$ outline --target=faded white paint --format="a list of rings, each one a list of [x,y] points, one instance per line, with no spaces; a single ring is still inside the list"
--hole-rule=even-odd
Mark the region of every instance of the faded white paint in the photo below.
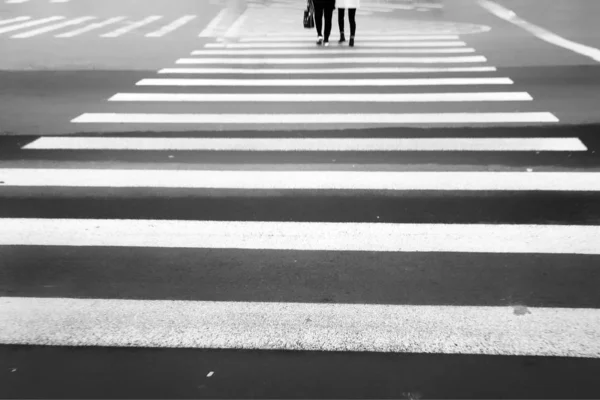
[[[476,113],[430,113],[408,114],[303,114],[189,114],[131,113],[86,113],[72,120],[73,123],[115,123],[180,124],[267,124],[271,125],[302,124],[306,125],[325,124],[371,124],[376,125],[397,124],[487,124],[528,123],[554,123],[560,121],[551,113],[546,112],[530,113]]]
[[[128,102],[401,102],[420,103],[425,102],[429,103],[450,102],[495,102],[530,101],[534,99],[526,92],[504,92],[462,93],[375,93],[286,93],[275,94],[267,93],[119,93],[110,98],[109,101]]]
[[[105,38],[113,38],[118,37],[141,27],[149,24],[162,18],[162,16],[151,16],[142,20],[128,25],[111,32],[99,36]]]
[[[303,58],[290,57],[280,58],[263,58],[259,57],[249,58],[207,58],[183,58],[176,61],[177,64],[256,64],[260,65],[303,64],[372,64],[395,63],[420,64],[453,64],[476,63],[483,63],[488,60],[483,56],[460,56],[428,57],[422,57],[325,57]]]
[[[99,23],[91,24],[82,28],[60,34],[54,36],[60,38],[69,38],[73,37],[95,30],[105,27],[124,20],[127,17],[121,16],[115,17]]]
[[[446,172],[442,171],[428,172],[366,171],[331,171],[323,170],[311,171],[209,170],[158,170],[110,169],[42,169],[34,168],[18,169],[0,169],[1,187],[113,187],[132,188],[137,187],[160,188],[185,188],[287,190],[380,190],[399,191],[422,190],[451,191],[570,191],[595,192],[600,191],[600,173],[588,172],[538,172],[534,173],[516,172]]]
[[[249,67],[227,68],[212,67],[202,68],[165,68],[158,71],[159,74],[265,74],[364,74],[394,73],[411,74],[427,74],[475,72],[496,72],[498,68],[485,66],[486,67],[356,67],[334,68],[287,68],[283,69],[275,68],[259,68]]]
[[[22,38],[28,38],[54,31],[70,26],[77,25],[95,19],[95,17],[91,16],[84,17],[78,18],[56,24],[33,30],[25,32],[11,36],[13,38],[21,39]]]
[[[587,151],[586,147],[578,138],[400,138],[263,138],[163,138],[147,137],[143,138],[129,137],[43,137],[23,146],[27,150],[123,150],[146,151],[170,150],[181,151],[284,151],[288,152],[311,151],[379,151],[383,152],[406,151]]]
[[[273,48],[286,48],[309,49],[314,49],[314,44],[308,43],[279,43],[275,42],[273,43],[231,43],[227,44],[223,43],[209,43],[204,46],[207,48],[242,49]],[[408,48],[453,47],[459,47],[466,46],[466,43],[462,41],[415,41],[411,42],[383,43],[369,43],[368,48]],[[359,49],[353,49],[352,52]]]
[[[470,48],[456,47],[458,48],[427,48],[423,49],[419,48],[392,48],[370,49],[361,48],[349,49],[252,49],[219,49],[213,50],[209,49],[203,50],[197,50],[192,52],[192,56],[226,56],[249,55],[255,55],[259,56],[264,55],[294,55],[298,56],[305,55],[352,54],[451,54],[474,53],[476,49]]]
[[[528,308],[529,314],[519,315],[513,307],[388,305],[289,303],[119,300],[90,299],[0,297],[0,344],[16,345],[138,347],[231,349],[416,353],[469,354],[600,358],[600,309]]]
[[[401,79],[388,79],[384,78],[374,79],[182,79],[170,78],[144,79],[135,84],[138,86],[233,86],[237,87],[276,86],[326,87],[335,86],[349,87],[372,86],[381,86],[385,87],[396,86],[448,86],[485,85],[511,85],[514,83],[510,78],[502,77],[482,77],[480,78],[423,78]]]
[[[64,19],[66,17],[60,16],[54,16],[52,17],[44,18],[17,24],[15,25],[11,25],[6,27],[0,28],[0,34],[10,32],[21,29],[37,26],[47,23]]]
[[[148,37],[161,37],[182,27],[197,18],[195,15],[188,15],[183,17],[182,17],[163,27],[156,31],[149,33],[144,36]]]

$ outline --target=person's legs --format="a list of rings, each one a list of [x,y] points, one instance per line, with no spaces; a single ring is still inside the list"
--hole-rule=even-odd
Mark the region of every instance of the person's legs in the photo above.
[[[351,37],[354,37],[356,32],[356,9],[349,9],[349,18],[351,33]]]
[[[318,5],[315,4],[315,24],[317,32],[319,37],[322,37],[322,21],[323,17],[324,9]]]
[[[346,9],[344,8],[338,8],[338,25],[340,28],[340,42],[342,42],[345,40],[344,35],[344,15],[346,11]]]
[[[356,30],[356,23],[355,19],[356,15],[356,9],[349,9],[349,17],[351,32],[351,36],[349,41],[349,45],[350,47],[354,47],[355,36]]]
[[[325,37],[325,43],[329,43],[329,37],[331,33],[332,25],[332,18],[334,9],[330,8],[326,8],[324,11],[325,17],[325,34],[324,39]]]

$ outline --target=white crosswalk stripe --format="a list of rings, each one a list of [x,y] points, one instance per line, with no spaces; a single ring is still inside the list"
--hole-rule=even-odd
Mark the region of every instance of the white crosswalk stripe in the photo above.
[[[311,190],[382,190],[405,191],[422,190],[455,191],[485,190],[490,191],[542,191],[546,190],[565,191],[600,191],[600,174],[596,173],[539,172],[535,173],[519,172],[427,172],[295,171],[207,171],[103,170],[31,169],[5,169],[0,171],[4,186],[51,187],[131,187],[244,189]]]
[[[233,43],[229,44],[217,43],[210,43],[205,46],[210,49],[217,48],[233,49],[268,48],[303,49],[313,48],[308,43]],[[410,48],[414,47],[423,48],[436,47],[440,48],[445,47],[461,47],[466,46],[465,42],[459,41],[420,41],[413,42],[387,43],[370,43],[369,48]],[[289,51],[293,54],[299,54],[291,50]]]
[[[129,32],[141,27],[152,23],[161,19],[163,16],[151,16],[142,20],[128,25],[111,32],[104,34],[100,35],[100,37],[107,38],[115,38],[123,35]]]
[[[497,77],[495,78],[432,78],[420,79],[416,78],[410,79],[334,79],[325,80],[319,79],[206,79],[171,79],[167,78],[159,79],[143,79],[136,84],[140,86],[232,86],[239,87],[248,86],[269,87],[273,86],[280,87],[292,86],[315,87],[337,87],[341,86],[346,87],[381,86],[385,87],[402,86],[453,86],[482,85],[513,85],[513,80],[503,77]]]
[[[403,157],[410,152],[456,154],[483,153],[482,158],[510,152],[543,152],[547,155],[588,152],[586,144],[578,137],[534,137],[517,129],[512,137],[489,137],[484,129],[469,129],[465,135],[441,137],[404,137],[404,127],[493,125],[554,124],[560,120],[503,71],[488,65],[484,54],[467,57],[385,57],[389,49],[463,48],[467,44],[458,36],[418,39],[388,35],[383,47],[361,42],[355,53],[350,49],[312,49],[267,38],[243,38],[226,45],[215,43],[176,64],[204,64],[199,68],[163,68],[159,78],[146,78],[112,96],[101,110],[88,110],[71,121],[85,128],[98,124],[119,129],[119,135],[108,137],[88,135],[38,138],[22,146],[23,155],[58,154],[62,157],[94,153],[105,157],[132,152],[138,157],[164,156],[190,152],[197,158],[188,166],[179,162],[114,167],[78,162],[50,167],[23,163],[0,169],[0,188],[11,194],[23,188],[53,196],[116,195],[120,202],[143,195],[168,198],[206,196],[213,201],[268,198],[325,196],[393,198],[395,210],[404,210],[404,196],[456,195],[509,196],[553,193],[564,197],[600,194],[599,173],[568,170],[526,171],[485,165],[477,171],[461,167],[448,171],[430,161],[406,165],[381,161],[369,166],[336,165],[334,157],[356,153]],[[105,297],[95,298],[61,294],[54,295],[0,296],[0,344],[278,350],[359,351],[405,353],[470,354],[600,358],[600,310],[595,308],[529,306],[525,316],[503,303],[493,306],[449,304],[425,305],[257,301],[143,300]],[[60,215],[4,217],[0,219],[0,246],[29,250],[49,247],[56,251],[132,251],[168,249],[173,252],[210,249],[212,257],[234,251],[252,251],[253,256],[266,259],[273,254],[367,254],[376,264],[380,255],[423,254],[445,257],[458,253],[463,260],[484,255],[515,257],[565,257],[564,273],[568,274],[569,257],[600,257],[600,228],[597,224],[485,222],[360,222],[349,218],[343,222],[294,220],[286,217],[269,220],[256,217],[242,206],[250,219],[182,217],[185,212],[199,213],[206,204],[201,202],[191,210],[168,209],[178,217],[99,217],[68,209]],[[334,156],[324,165],[309,165],[264,162],[228,165],[226,161],[213,162],[209,155],[224,157],[230,154],[259,157],[286,154],[281,158]],[[190,16],[153,31],[156,38],[194,20]],[[385,136],[336,128],[374,128],[393,127]],[[125,135],[121,124],[133,124],[143,134]],[[109,34],[116,37],[137,28],[129,24]],[[479,264],[482,275],[494,268]],[[133,24],[139,27],[154,21],[146,19]],[[77,35],[96,28],[62,33]],[[334,259],[326,268],[339,268]],[[186,133],[177,136],[178,123]],[[297,65],[320,64],[304,69]],[[381,273],[375,264],[370,273]],[[262,134],[275,128],[273,136]],[[403,64],[444,64],[411,66]]]
[[[331,57],[294,58],[208,58],[184,58],[177,60],[176,64],[235,64],[258,65],[281,65],[292,64],[299,65],[322,64],[402,64],[451,64],[482,63],[488,60],[483,56],[456,56],[434,57],[423,56],[418,57]]]
[[[552,356],[599,358],[600,350],[596,336],[600,322],[600,310],[586,309],[530,308],[531,316],[525,319],[515,315],[512,307],[408,306],[225,302],[204,302],[66,299],[0,298],[3,320],[14,324],[12,329],[0,335],[0,341],[13,344],[27,344],[43,340],[43,344],[56,346],[160,347],[236,349],[335,351],[363,351],[397,353],[423,353]]]
[[[154,32],[149,33],[145,36],[150,37],[161,37],[182,27],[197,18],[195,15],[189,15],[178,19],[171,23]]]
[[[0,34],[1,34],[18,30],[32,27],[41,25],[50,22],[52,22],[65,19],[61,16],[47,17],[49,18],[38,19],[5,27],[0,28]]]
[[[242,67],[234,68],[221,68],[217,67],[207,68],[164,68],[157,72],[160,74],[233,74],[252,75],[273,74],[380,74],[441,74],[446,73],[479,72],[495,72],[498,70],[494,67],[484,66],[482,67],[357,67],[335,68],[287,68],[283,69],[279,68],[246,68]]]
[[[295,55],[299,56],[306,55],[323,55],[323,51],[318,49],[286,49],[276,50],[272,49],[232,50],[225,49],[223,50],[203,50],[191,52],[195,56],[214,56],[237,55]],[[461,48],[421,49],[406,49],[402,48],[390,49],[357,49],[352,52],[354,54],[446,54],[469,53],[473,53],[476,51],[471,48]],[[343,49],[330,49],[327,54],[348,54],[348,51]]]
[[[111,25],[124,20],[127,17],[121,16],[117,17],[111,18],[105,21],[89,25],[85,27],[71,31],[56,35],[56,37],[61,38],[68,38],[73,37],[95,30]]]
[[[144,138],[122,137],[117,138],[103,137],[43,137],[25,146],[24,149],[43,150],[123,150],[148,151],[164,150],[187,151],[352,151],[380,151],[384,152],[405,151],[574,151],[587,151],[587,147],[578,138],[406,138],[402,139],[386,138],[345,138],[341,139],[323,138],[305,138],[301,139],[283,138],[272,139],[266,138]]]
[[[356,114],[265,114],[214,114],[200,113],[196,114],[156,113],[86,113],[72,120],[73,123],[87,124],[96,123],[123,124],[227,124],[238,125],[242,124],[255,125],[314,125],[323,124],[336,126],[350,124],[394,125],[403,124],[496,124],[519,123],[547,123],[558,122],[557,118],[551,113],[546,112],[528,113],[524,112],[506,113],[473,113],[444,113],[384,114],[378,113]]]
[[[18,34],[11,36],[14,38],[28,38],[40,35],[46,33],[55,31],[63,28],[68,26],[77,25],[94,19],[96,17],[91,17],[83,17],[70,20],[57,24],[52,25],[26,32]]]
[[[215,94],[149,93],[119,93],[110,98],[109,101],[129,102],[133,101],[146,102],[363,102],[367,103],[388,102],[392,103],[401,102],[478,102],[485,101],[489,102],[496,101],[530,101],[534,99],[526,92],[485,92],[483,93],[425,93],[403,94],[371,94],[359,93],[353,94],[349,93],[339,94],[223,94]]]
[[[0,26],[10,24],[12,23],[25,21],[31,19],[31,17],[27,16],[20,16],[22,17],[18,17],[10,19],[6,19],[0,20]]]

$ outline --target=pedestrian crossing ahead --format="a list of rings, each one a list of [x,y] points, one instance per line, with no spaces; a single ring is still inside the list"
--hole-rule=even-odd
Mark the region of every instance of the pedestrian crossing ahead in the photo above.
[[[41,17],[22,16],[4,19],[0,19],[0,38],[15,39],[24,39],[46,37],[64,39],[80,37],[89,37],[93,35],[100,38],[118,38],[130,34],[141,35],[146,38],[161,38],[179,32],[182,28],[190,29],[197,20],[197,15],[186,15],[174,18],[157,15],[132,19],[125,16],[118,16],[106,18],[93,16],[86,16],[71,18],[59,16]],[[202,27],[196,27],[199,32]]]
[[[588,141],[569,130],[557,130],[558,116],[540,107],[525,86],[492,65],[460,36],[421,40],[391,32],[383,47],[360,41],[355,49],[335,45],[316,49],[307,35],[303,46],[256,37],[209,45],[110,97],[105,105],[73,117],[81,133],[72,136],[20,138],[0,169],[0,252],[6,259],[0,303],[0,343],[25,345],[277,350],[600,358],[600,299],[598,295],[600,248],[600,172],[580,169],[575,160],[593,160]],[[456,56],[441,49],[469,50],[470,56]]]
[[[480,54],[457,35],[441,36],[425,41],[412,39],[423,38],[422,34],[407,35],[399,39],[395,32],[385,44],[397,47],[371,47],[371,40],[352,50],[341,45],[325,49],[306,43],[287,47],[281,42],[271,42],[269,37],[242,38],[234,43],[211,43],[201,50],[192,51],[191,57],[177,59],[176,64],[185,68],[166,68],[159,71],[159,77],[143,79],[136,84],[137,92],[116,93],[109,101],[118,112],[86,113],[72,120],[78,124],[132,124],[141,127],[145,124],[185,125],[187,129],[236,129],[240,127],[262,130],[301,125],[320,129],[338,125],[344,127],[355,125],[390,126],[405,124],[420,126],[474,124],[555,123],[559,121],[553,113],[536,109],[533,98],[528,92],[511,90],[515,83],[510,77],[499,75],[495,67],[487,65],[487,58]],[[169,104],[170,112],[138,112],[144,109],[156,109],[155,103]],[[311,41],[309,36],[297,36],[307,42]],[[200,114],[195,103],[203,103]],[[402,112],[398,111],[397,103],[403,103]],[[237,104],[241,107],[230,108],[227,104]],[[277,74],[288,74],[284,79]],[[326,111],[321,107],[327,101]],[[303,104],[299,110],[294,104]],[[196,69],[189,66],[202,66]]]

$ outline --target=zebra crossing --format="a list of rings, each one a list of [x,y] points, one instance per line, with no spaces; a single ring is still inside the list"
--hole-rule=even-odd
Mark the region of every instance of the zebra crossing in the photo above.
[[[269,259],[291,253],[286,272],[298,277],[309,272],[296,264],[296,260],[311,256],[320,278],[324,269],[339,270],[346,284],[361,279],[363,268],[376,274],[410,274],[411,255],[425,255],[424,280],[433,257],[441,257],[447,269],[459,268],[449,255],[458,253],[463,261],[485,255],[489,264],[477,265],[478,275],[495,274],[513,262],[520,267],[509,271],[518,278],[541,257],[561,257],[561,275],[577,274],[582,259],[594,264],[600,254],[600,226],[592,224],[480,221],[468,211],[468,222],[410,220],[405,196],[416,195],[424,207],[441,193],[461,195],[499,196],[495,206],[500,211],[507,195],[518,193],[597,195],[600,190],[600,173],[575,171],[500,170],[484,165],[474,169],[410,168],[398,161],[368,165],[335,165],[335,161],[312,163],[314,154],[449,153],[508,154],[512,152],[587,153],[587,147],[579,137],[525,137],[518,128],[512,137],[486,137],[485,126],[551,126],[560,121],[554,113],[538,108],[534,97],[492,65],[459,35],[445,37],[390,33],[385,47],[371,46],[371,40],[358,41],[356,50],[343,47],[313,48],[312,35],[300,36],[307,44],[300,46],[271,41],[268,36],[213,43],[136,84],[136,90],[114,94],[100,111],[89,110],[71,120],[85,129],[115,128],[147,133],[36,138],[20,147],[21,157],[60,157],[59,167],[18,163],[0,170],[0,192],[14,199],[6,202],[0,225],[0,249],[18,252],[51,249],[46,262],[75,272],[87,253],[129,251],[128,265],[106,266],[120,276],[132,269],[143,280],[145,269],[130,257],[149,257],[144,251],[159,252],[167,278],[154,285],[170,285],[168,270],[177,267],[179,253],[192,252],[200,276],[177,269],[183,280],[206,276],[223,286],[218,274],[229,268],[229,254],[240,251],[240,269],[257,258],[261,268],[243,272],[271,277]],[[479,305],[476,293],[469,304],[366,303],[360,296],[349,302],[296,301],[283,295],[287,301],[205,298],[199,291],[186,298],[152,298],[109,295],[111,284],[97,288],[77,271],[75,284],[48,294],[39,287],[13,290],[0,298],[0,344],[182,348],[507,355],[600,358],[600,309],[572,306],[558,290],[545,299],[522,303],[498,296],[492,305]],[[461,137],[406,137],[407,128],[429,128],[474,127]],[[140,157],[145,166],[86,162],[79,154],[95,154],[106,161],[120,152]],[[23,188],[31,191],[43,201],[55,196],[49,209],[16,205]],[[300,154],[302,164],[258,162],[264,153]],[[253,162],[226,163],[226,153],[257,154]],[[335,257],[350,253],[363,263],[353,270]],[[363,195],[378,205],[359,218]],[[90,206],[92,196],[111,202],[113,208]],[[533,297],[528,287],[514,289],[521,300]],[[474,56],[459,56],[437,50],[466,49]],[[145,157],[158,153],[168,159],[149,163]],[[77,292],[79,287],[94,287],[95,295]],[[186,151],[193,162],[176,162]],[[502,293],[504,281],[497,280],[494,289]],[[374,128],[392,128],[379,137]],[[215,154],[220,161],[206,161],[206,154]],[[333,131],[343,126],[363,129]],[[57,200],[69,199],[69,206],[60,205]],[[218,271],[203,261],[217,262]]]
[[[372,41],[381,36],[365,36],[365,46],[352,49],[342,46],[323,49],[308,45],[287,47],[279,42],[272,42],[270,37],[243,37],[236,43],[211,43],[176,61],[178,67],[159,70],[159,77],[143,79],[136,84],[139,92],[118,93],[109,99],[109,103],[119,103],[118,109],[123,110],[127,104],[174,103],[181,112],[159,113],[84,113],[71,122],[79,124],[109,123],[116,124],[191,124],[197,129],[212,129],[216,125],[225,130],[238,125],[252,126],[255,130],[300,124],[321,127],[336,124],[363,124],[381,126],[400,124],[459,124],[559,123],[559,119],[552,113],[544,110],[514,111],[513,103],[524,104],[535,101],[528,92],[509,90],[515,83],[507,76],[477,76],[487,72],[496,71],[486,60],[457,35],[427,37],[421,33],[401,37],[394,34],[385,37],[389,39],[385,44],[393,47],[370,47]],[[273,112],[273,104],[300,103],[315,109],[327,101],[329,109],[341,111],[305,113]],[[251,104],[262,111],[254,113],[217,113],[230,103]],[[418,112],[435,103],[455,103],[463,106],[455,112]],[[396,103],[407,103],[414,112],[390,112]],[[468,111],[477,103],[498,104],[485,111]],[[364,113],[365,104],[380,104],[378,113]],[[185,112],[199,109],[194,103],[206,104],[203,108],[214,112]],[[324,78],[312,75],[321,71],[325,74],[335,71]],[[468,75],[450,77],[445,74],[461,72]],[[290,73],[284,78],[264,76]],[[272,88],[282,88],[284,93],[272,93]],[[312,40],[306,34],[292,38]],[[401,89],[405,92],[389,93],[385,91]],[[403,71],[405,76],[388,76]],[[326,65],[334,69],[309,67]],[[402,71],[402,65],[416,66]],[[471,87],[477,88],[476,93],[465,90]],[[346,74],[361,74],[357,78]],[[239,76],[256,74],[260,77]],[[409,77],[420,73],[426,76]],[[226,94],[222,90],[235,90]],[[482,90],[491,86],[491,91]],[[198,65],[203,68],[189,68]]]
[[[81,37],[88,37],[93,34],[100,38],[119,38],[129,34],[141,34],[146,38],[161,38],[178,32],[183,28],[192,26],[197,19],[197,15],[186,15],[173,19],[159,15],[154,15],[139,19],[132,19],[125,16],[118,16],[106,18],[93,16],[85,16],[73,18],[69,18],[62,16],[56,16],[37,18],[29,16],[22,16],[0,20],[0,38],[13,39],[24,39],[44,37],[49,37],[61,39]],[[198,27],[198,31],[202,28]]]

